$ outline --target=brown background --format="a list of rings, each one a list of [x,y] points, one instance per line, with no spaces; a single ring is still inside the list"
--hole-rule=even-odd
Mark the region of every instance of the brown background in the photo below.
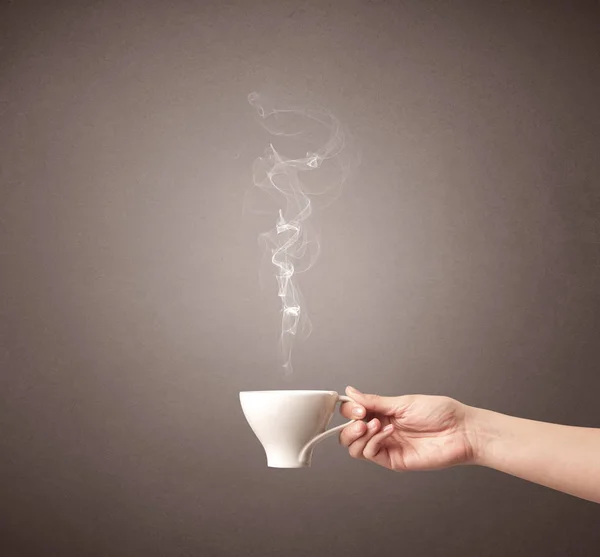
[[[541,420],[599,427],[600,193],[600,46],[597,2],[294,1],[3,2],[0,14],[0,295],[0,539],[3,556],[243,556],[291,555],[532,556],[597,555],[600,547],[600,507],[484,468],[399,475],[350,459],[332,438],[317,448],[311,470],[270,470],[238,407],[238,390],[274,388],[344,389],[347,383],[384,394],[444,393],[470,404]],[[254,120],[245,96],[252,91],[295,96],[330,107],[351,130],[361,150],[362,164],[337,203],[315,218],[322,230],[322,258],[301,282],[315,328],[312,337],[295,348],[293,377],[285,381],[277,365],[278,298],[258,285],[260,253],[255,239],[266,221],[242,215],[243,196],[250,183],[252,162],[269,140]]]

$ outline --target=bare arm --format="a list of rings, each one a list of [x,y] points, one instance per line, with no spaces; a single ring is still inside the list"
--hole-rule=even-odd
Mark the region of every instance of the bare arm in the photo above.
[[[600,503],[600,429],[567,426],[541,422],[509,416],[487,410],[469,407],[467,428],[472,432],[474,451],[474,464],[490,468],[588,500]]]
[[[359,421],[341,431],[340,440],[353,458],[365,459],[395,471],[433,470],[461,464],[481,465],[584,499],[600,503],[600,429],[567,426],[524,419],[468,406],[448,397],[417,395],[390,397],[363,393],[348,387],[347,392],[354,402],[342,404],[341,411],[345,417],[367,417],[369,425]]]

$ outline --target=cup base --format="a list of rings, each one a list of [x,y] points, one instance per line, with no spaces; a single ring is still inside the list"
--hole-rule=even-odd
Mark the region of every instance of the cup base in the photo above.
[[[290,459],[291,458],[272,457],[267,459],[267,466],[271,468],[293,469],[296,468],[308,468],[311,464],[310,460],[303,462],[296,458]]]
[[[310,466],[309,464],[305,464],[285,465],[279,465],[268,463],[267,462],[267,466],[270,468],[285,469],[294,469],[309,468]]]

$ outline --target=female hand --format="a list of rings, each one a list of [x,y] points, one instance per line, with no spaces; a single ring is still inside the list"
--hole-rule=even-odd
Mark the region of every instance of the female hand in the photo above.
[[[387,397],[371,394],[364,394],[348,386],[346,392],[357,404],[347,402],[341,405],[340,412],[347,418],[366,418],[369,422],[358,421],[342,430],[339,443],[348,448],[350,456],[359,459],[365,459],[395,471],[422,470],[433,470],[461,464],[471,464],[474,459],[474,447],[473,436],[469,431],[469,407],[451,398],[438,396],[414,395]]]

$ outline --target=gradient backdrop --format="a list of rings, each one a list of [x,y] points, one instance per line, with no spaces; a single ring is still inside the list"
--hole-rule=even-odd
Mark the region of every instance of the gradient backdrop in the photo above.
[[[350,459],[334,438],[317,447],[311,470],[271,470],[239,407],[240,389],[302,388],[343,390],[348,383],[370,392],[446,394],[473,405],[529,418],[600,427],[600,189],[600,21],[597,2],[292,1],[10,1],[1,2],[0,24],[0,552],[5,557],[336,556],[596,556],[600,550],[600,507],[490,470],[471,468],[401,475]],[[313,336],[294,349],[294,374],[286,380],[278,364],[279,301],[274,288],[260,291],[258,236],[268,218],[241,215],[253,163],[270,138],[256,123],[246,97],[251,91],[297,98],[329,107],[352,132],[362,163],[335,204],[316,216],[324,249],[317,264],[300,282],[314,326]]]

